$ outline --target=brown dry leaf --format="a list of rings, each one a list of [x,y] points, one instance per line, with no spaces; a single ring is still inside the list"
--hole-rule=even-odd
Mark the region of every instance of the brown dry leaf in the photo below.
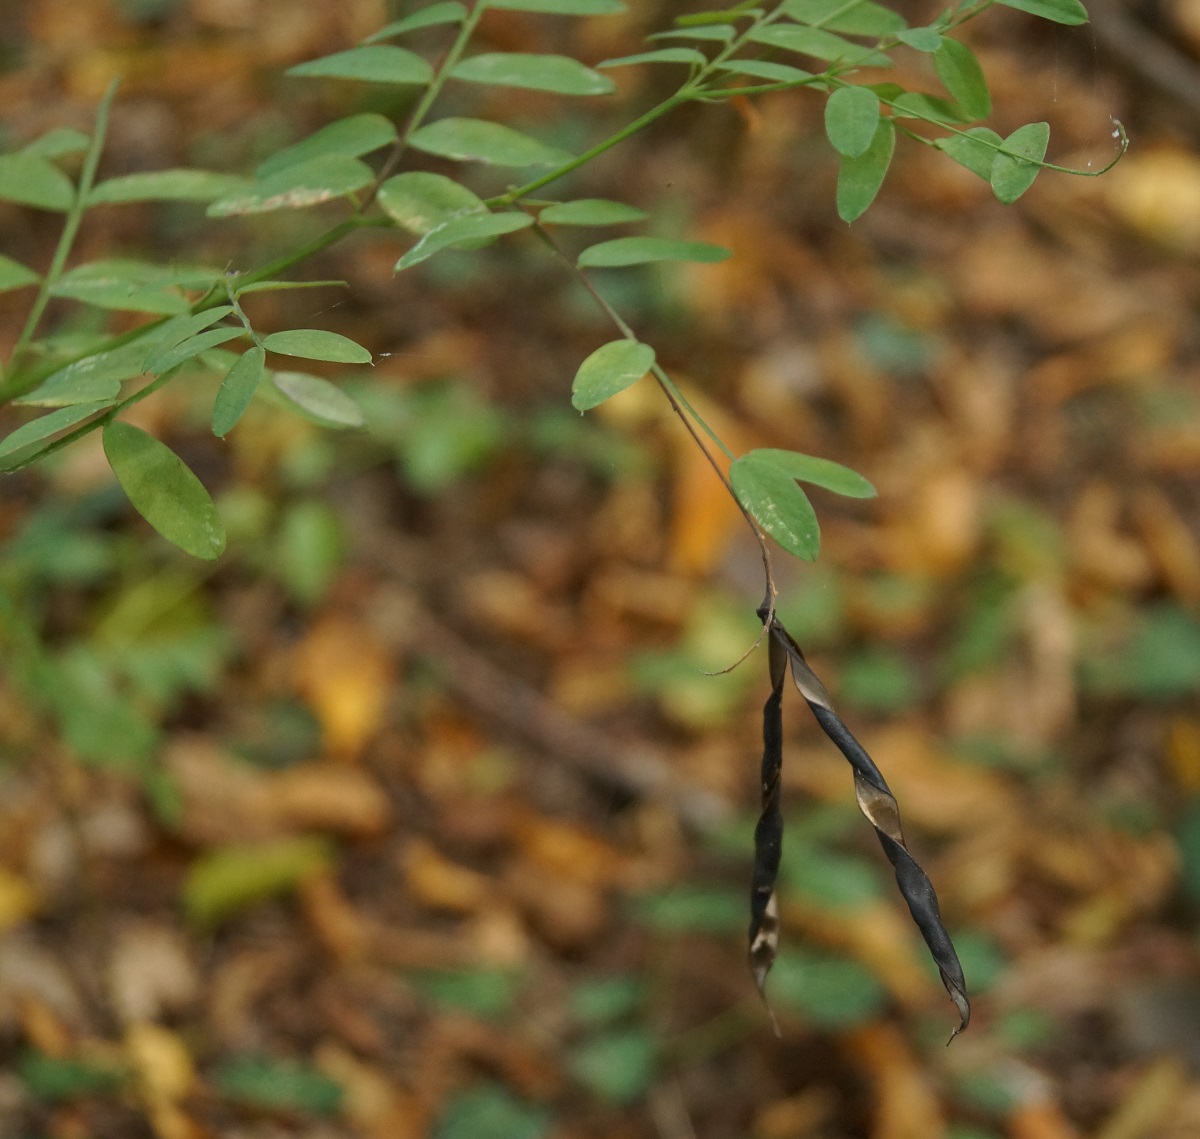
[[[1194,250],[1200,248],[1200,157],[1179,148],[1157,147],[1138,150],[1124,159],[1101,183],[1101,191],[1110,209],[1139,233],[1174,250]]]
[[[370,937],[370,933],[367,923],[342,892],[334,875],[327,871],[303,877],[299,884],[298,893],[305,915],[325,949],[339,960],[357,959],[363,955]]]
[[[37,910],[37,897],[33,889],[25,879],[4,867],[0,866],[0,937],[26,920]]]
[[[1147,551],[1168,586],[1183,603],[1190,604],[1200,603],[1200,542],[1193,530],[1184,520],[1166,495],[1158,488],[1146,487],[1135,493],[1132,504],[1132,519],[1142,535]]]
[[[1038,1100],[1021,1106],[1013,1112],[1008,1121],[1008,1134],[1011,1139],[1080,1139],[1080,1134],[1057,1103],[1046,1100]]]
[[[484,905],[493,893],[493,883],[486,876],[451,861],[424,839],[413,839],[405,847],[400,856],[400,863],[408,890],[418,902],[428,907],[462,913],[474,913]]]
[[[875,1119],[871,1139],[940,1139],[946,1127],[940,1106],[922,1065],[914,1058],[903,1035],[893,1025],[870,1025],[855,1030],[845,1036],[846,1048],[870,1081],[874,1091]]]
[[[606,840],[573,824],[524,811],[518,816],[514,829],[514,840],[527,859],[554,876],[598,887],[620,886],[628,880],[631,868],[629,858]]]
[[[387,825],[391,811],[386,796],[374,779],[358,769],[327,763],[300,764],[281,772],[262,772],[232,758],[215,743],[202,736],[179,736],[170,744],[164,761],[178,786],[183,802],[181,831],[190,841],[207,844],[250,840],[314,828],[357,837],[379,834]]]
[[[199,996],[200,980],[186,941],[179,931],[167,925],[145,921],[125,924],[114,935],[108,971],[109,994],[114,1008],[123,1022],[133,1024],[152,1021],[187,1008]]]
[[[759,1110],[754,1117],[753,1132],[755,1139],[803,1139],[824,1134],[826,1123],[834,1107],[832,1095],[826,1089],[814,1087],[794,1096],[773,1103]]]
[[[1191,716],[1179,715],[1170,720],[1164,743],[1164,752],[1175,783],[1184,793],[1193,794],[1200,789],[1200,718]]]
[[[1142,544],[1123,530],[1121,523],[1124,503],[1117,489],[1108,482],[1094,479],[1080,493],[1067,526],[1068,547],[1076,571],[1104,585],[1125,591],[1137,591],[1149,584],[1153,577],[1153,567]]]
[[[506,869],[503,880],[505,890],[526,915],[542,939],[558,950],[568,952],[584,950],[594,943],[608,925],[609,913],[604,894],[592,885],[549,873],[539,865],[518,859]]]
[[[344,761],[355,761],[383,725],[387,704],[394,678],[392,656],[367,625],[343,616],[329,616],[318,622],[296,650],[295,675],[298,689],[314,710],[322,726],[326,750],[331,756]]]
[[[338,1083],[344,1093],[342,1112],[363,1139],[421,1139],[427,1131],[427,1113],[420,1109],[414,1098],[396,1089],[382,1071],[363,1062],[346,1049],[332,1042],[325,1042],[318,1046],[315,1055],[317,1067]]]

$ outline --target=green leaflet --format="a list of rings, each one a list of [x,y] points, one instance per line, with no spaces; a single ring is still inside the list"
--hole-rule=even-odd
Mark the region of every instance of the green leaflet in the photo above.
[[[147,340],[139,338],[119,347],[85,357],[53,372],[34,389],[13,401],[18,406],[61,407],[94,402],[116,400],[122,381],[140,375],[145,371],[144,361],[149,346]]]
[[[155,371],[152,365],[156,357],[204,330],[233,311],[232,306],[226,305],[205,310],[195,315],[181,315],[167,321],[161,326],[158,336],[151,341],[151,346],[144,362],[144,371]]]
[[[288,208],[304,208],[345,196],[369,185],[375,177],[371,168],[359,160],[345,155],[327,155],[289,166],[235,194],[212,203],[206,213],[211,217],[222,217],[265,212]]]
[[[934,27],[920,27],[898,31],[895,36],[900,42],[913,49],[925,53],[933,53],[940,47],[943,37]]]
[[[862,46],[824,29],[791,24],[774,24],[749,31],[748,40],[814,57],[829,62],[851,57],[863,66],[888,66],[891,62],[885,54],[878,52],[866,53]]]
[[[789,18],[803,24],[816,25],[831,31],[867,37],[880,37],[899,33],[906,25],[904,18],[894,11],[870,0],[860,0],[855,4],[847,4],[840,0],[787,0],[782,9]]]
[[[225,548],[225,532],[211,498],[197,477],[170,448],[139,428],[114,419],[103,430],[103,443],[105,454],[117,480],[138,513],[166,539],[194,556],[208,560],[217,558]]]
[[[42,156],[27,151],[22,153],[0,156],[0,199],[53,211],[67,211],[74,200],[75,184],[59,168]]]
[[[91,137],[83,132],[69,128],[55,128],[34,140],[21,149],[20,154],[38,156],[49,159],[54,159],[75,153],[85,152],[91,144]]]
[[[1005,204],[1010,204],[1018,199],[1033,183],[1040,169],[1039,164],[1044,158],[1048,144],[1050,129],[1048,124],[1043,122],[1024,125],[1013,132],[1003,142],[1004,148],[1016,154],[998,153],[991,169],[990,180],[995,196]]]
[[[973,127],[961,134],[937,140],[936,146],[958,163],[990,183],[994,163],[999,153],[996,148],[1004,144],[999,134],[987,127]]]
[[[685,261],[705,263],[721,262],[731,256],[731,250],[710,243],[680,241],[651,237],[627,237],[614,239],[588,247],[580,254],[577,262],[580,267],[620,267],[672,261]]]
[[[496,165],[517,167],[561,165],[573,159],[570,153],[543,143],[512,128],[482,120],[453,117],[435,121],[417,130],[410,139],[410,145],[416,149],[439,156],[459,160],[474,160]]]
[[[487,0],[486,7],[492,8],[574,16],[600,15],[617,14],[625,10],[625,5],[618,0]]]
[[[832,93],[827,101],[825,111],[825,124],[827,136],[836,151],[846,157],[858,157],[865,153],[873,140],[880,117],[880,105],[878,97],[870,88],[861,86],[840,87]]]
[[[248,332],[242,327],[221,326],[192,336],[165,350],[153,352],[146,362],[145,369],[156,375],[160,375],[199,355],[233,339],[246,336]]]
[[[517,231],[533,224],[533,217],[522,212],[511,212],[472,214],[453,217],[440,224],[428,233],[396,263],[395,271],[401,271],[421,262],[444,249]]]
[[[763,60],[741,60],[735,59],[717,66],[720,71],[737,75],[744,75],[767,80],[771,82],[806,82],[815,78],[812,73],[799,68]]]
[[[334,385],[314,375],[298,372],[276,372],[271,375],[272,384],[286,399],[287,403],[311,420],[323,426],[338,429],[361,428],[364,423],[362,411],[352,398]]]
[[[891,161],[895,143],[895,129],[890,118],[880,118],[874,138],[868,149],[859,157],[844,157],[840,159],[837,189],[837,207],[839,216],[848,223],[854,221],[868,208],[880,189]]]
[[[451,69],[450,76],[460,81],[530,89],[575,96],[611,94],[615,89],[613,81],[572,58],[560,55],[516,53],[485,53],[463,60]]]
[[[255,178],[261,181],[287,168],[330,155],[338,155],[357,158],[394,143],[397,137],[396,129],[390,120],[377,113],[364,113],[346,117],[329,124],[305,139],[274,154],[261,163],[255,172]]]
[[[952,98],[962,109],[969,120],[985,119],[990,115],[992,107],[991,98],[981,66],[971,49],[965,44],[949,37],[943,37],[940,46],[932,53],[935,67],[939,76]]]
[[[589,410],[636,383],[650,370],[655,361],[655,351],[648,345],[627,338],[607,343],[590,354],[579,367],[572,385],[572,405],[580,411]]]
[[[328,331],[312,329],[301,329],[270,334],[263,339],[262,346],[268,351],[291,356],[331,362],[363,364],[371,362],[372,357],[369,351],[348,337]]]
[[[385,84],[406,84],[425,85],[433,79],[432,69],[427,61],[409,50],[392,45],[371,44],[354,48],[293,66],[285,74],[296,77],[338,78]]]
[[[815,513],[805,494],[791,474],[773,462],[752,452],[735,460],[730,468],[730,481],[740,503],[781,547],[804,560],[814,561],[819,551],[820,541],[819,527]]]
[[[585,226],[603,226],[641,221],[647,216],[643,211],[633,206],[620,202],[603,199],[579,199],[546,207],[539,214],[539,221],[547,224]]]
[[[649,41],[664,39],[687,39],[727,43],[733,39],[737,29],[727,24],[714,24],[714,25],[686,28],[678,28],[655,33],[645,37]]]
[[[212,417],[212,431],[217,436],[223,438],[240,419],[252,400],[264,371],[265,351],[256,346],[249,349],[235,361],[223,381],[215,399]]]
[[[601,68],[611,68],[650,63],[680,63],[695,66],[702,66],[708,62],[704,54],[695,49],[678,47],[668,47],[606,60],[597,65]]]
[[[112,405],[113,399],[64,407],[41,416],[21,426],[0,441],[0,460],[7,458],[68,428],[73,426]],[[20,456],[10,464],[0,461],[0,470],[10,470],[23,463]]]
[[[484,214],[488,211],[482,200],[471,191],[456,181],[443,175],[418,171],[411,171],[394,176],[383,183],[379,190],[377,199],[381,207],[402,228],[421,237],[451,217],[466,213]]]
[[[237,193],[251,184],[246,179],[198,169],[175,168],[161,171],[133,174],[110,179],[94,186],[87,199],[88,205],[150,201],[185,201],[208,202]]]
[[[19,288],[38,283],[41,279],[39,274],[18,262],[6,256],[0,255],[0,292]]]
[[[999,0],[1003,5],[1058,23],[1068,25],[1078,25],[1088,22],[1088,15],[1082,3],[1077,0]]]
[[[466,15],[466,8],[455,0],[446,0],[446,2],[435,3],[408,16],[393,22],[363,40],[363,44],[369,44],[428,27],[462,22]]]
[[[831,460],[792,451],[768,448],[761,448],[750,451],[746,457],[758,462],[768,463],[784,471],[793,479],[815,485],[847,497],[858,498],[874,498],[877,492],[869,481],[852,469]]]

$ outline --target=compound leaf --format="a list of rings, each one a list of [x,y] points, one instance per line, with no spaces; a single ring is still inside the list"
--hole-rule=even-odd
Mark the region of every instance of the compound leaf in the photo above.
[[[580,199],[573,201],[555,204],[543,209],[539,215],[539,221],[549,224],[585,226],[602,226],[642,221],[646,216],[644,211],[624,203],[603,199]]]
[[[496,213],[472,214],[453,217],[433,228],[396,263],[395,271],[401,271],[421,262],[444,249],[517,231],[533,224],[533,218],[527,214],[515,211]]]
[[[67,211],[74,200],[75,186],[63,171],[40,155],[26,152],[0,156],[0,199],[51,211]]]
[[[71,427],[113,404],[112,398],[58,409],[24,424],[0,441],[0,457],[6,457],[44,440],[64,429]],[[11,469],[5,464],[0,462],[0,469]]]
[[[133,174],[110,179],[95,185],[87,197],[88,205],[150,201],[185,201],[208,202],[237,193],[251,184],[244,179],[230,175],[195,169],[176,168],[166,170]]]
[[[955,161],[986,181],[991,181],[993,165],[999,153],[996,147],[1003,145],[1003,140],[999,134],[987,127],[969,128],[965,133],[938,140],[935,145]]]
[[[287,167],[235,194],[212,203],[206,213],[213,218],[267,212],[288,208],[305,208],[350,194],[369,185],[375,176],[371,168],[356,158],[345,155],[327,155]]]
[[[446,2],[435,3],[408,16],[393,22],[364,39],[363,44],[369,44],[428,27],[462,22],[466,15],[466,8],[455,0],[446,0]]]
[[[481,214],[488,211],[480,198],[460,183],[443,175],[418,171],[409,171],[390,178],[380,186],[377,199],[382,209],[402,228],[411,233],[422,236],[451,217],[468,213]]]
[[[747,456],[756,462],[770,464],[787,473],[790,478],[818,486],[844,496],[855,498],[870,498],[876,496],[876,490],[868,480],[850,468],[828,459],[780,449],[763,448],[750,451]]]
[[[254,346],[236,360],[227,373],[216,396],[212,417],[212,431],[217,436],[223,438],[240,419],[252,400],[264,371],[265,353],[261,347]]]
[[[217,558],[225,548],[225,532],[213,501],[199,479],[170,448],[141,429],[114,419],[103,430],[103,445],[105,454],[117,480],[136,510],[161,536],[194,556],[208,560]]]
[[[274,154],[261,163],[255,172],[255,178],[261,181],[289,167],[330,155],[339,155],[356,158],[396,142],[397,134],[394,124],[381,114],[363,113],[346,117],[329,124],[308,137]]]
[[[274,387],[285,397],[287,402],[311,420],[323,426],[339,429],[360,428],[364,423],[363,413],[356,402],[343,391],[322,378],[307,373],[295,372],[274,372],[271,377]]]
[[[998,0],[1004,5],[1063,25],[1078,25],[1088,22],[1088,14],[1082,3],[1077,0]]]
[[[820,534],[816,515],[807,497],[792,475],[775,463],[764,459],[752,452],[735,460],[730,468],[730,480],[739,501],[771,537],[785,550],[805,560],[813,561],[819,552]]]
[[[4,255],[0,255],[0,292],[19,288],[38,283],[41,278],[36,272],[20,263]]]
[[[677,63],[702,66],[708,62],[707,57],[696,49],[677,47],[668,47],[606,60],[596,66],[603,68],[611,68],[650,63]]]
[[[990,115],[992,107],[991,98],[982,69],[974,53],[966,44],[949,37],[943,37],[940,45],[932,54],[935,67],[939,77],[951,96],[970,120],[984,119]]]

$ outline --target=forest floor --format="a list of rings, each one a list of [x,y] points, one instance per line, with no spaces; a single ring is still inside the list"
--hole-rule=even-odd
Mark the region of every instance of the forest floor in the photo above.
[[[649,384],[582,418],[569,407],[570,376],[611,330],[585,293],[526,234],[393,276],[400,233],[357,235],[299,270],[349,285],[251,297],[257,328],[331,328],[371,348],[373,367],[324,369],[364,406],[368,430],[338,434],[257,404],[223,442],[206,431],[217,379],[199,373],[135,407],[130,420],[171,442],[213,491],[230,533],[229,553],[210,566],[169,548],[127,507],[94,436],[0,492],[0,586],[11,618],[0,644],[0,1131],[1,1139],[854,1139],[1188,1139],[1200,1134],[1200,116],[1200,6],[1176,0],[1143,42],[1107,0],[1093,28],[1060,29],[999,8],[969,26],[994,92],[997,131],[1048,119],[1054,162],[1096,170],[1113,156],[1116,119],[1133,139],[1128,157],[1101,179],[1046,174],[1012,207],[942,154],[903,141],[879,200],[852,228],[838,221],[820,99],[797,92],[677,114],[572,178],[563,195],[617,197],[651,211],[650,232],[728,244],[736,255],[720,265],[607,272],[603,288],[734,451],[781,446],[845,462],[875,483],[878,499],[851,502],[814,490],[824,543],[814,566],[778,558],[779,612],[895,790],[911,846],[935,884],[973,995],[973,1025],[946,1048],[955,1017],[855,799],[850,772],[796,698],[786,697],[781,954],[768,983],[778,1036],[748,974],[745,945],[766,671],[764,650],[719,677],[756,639],[762,584],[757,548],[705,460]],[[3,150],[62,125],[86,130],[110,75],[124,74],[101,174],[192,165],[239,171],[342,114],[391,108],[372,92],[282,78],[286,66],[358,41],[388,18],[380,0],[27,0],[0,33]],[[178,257],[247,268],[317,232],[336,211],[206,223],[202,207],[111,206],[88,215],[78,256]],[[493,12],[482,35],[497,50],[572,50],[590,62],[636,50],[674,6],[633,2],[626,16],[572,21]],[[584,147],[668,91],[657,71],[628,69],[616,100],[446,97]],[[56,218],[0,204],[0,248],[27,265],[50,261]],[[81,694],[57,720],[25,681],[33,670]],[[0,295],[0,347],[5,359],[25,316],[26,292]]]

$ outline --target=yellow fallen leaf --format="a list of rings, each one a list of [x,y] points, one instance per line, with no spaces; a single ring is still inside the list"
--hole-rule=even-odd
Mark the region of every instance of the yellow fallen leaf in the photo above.
[[[33,914],[37,906],[37,898],[32,888],[24,879],[4,867],[0,867],[0,935],[20,924]]]

